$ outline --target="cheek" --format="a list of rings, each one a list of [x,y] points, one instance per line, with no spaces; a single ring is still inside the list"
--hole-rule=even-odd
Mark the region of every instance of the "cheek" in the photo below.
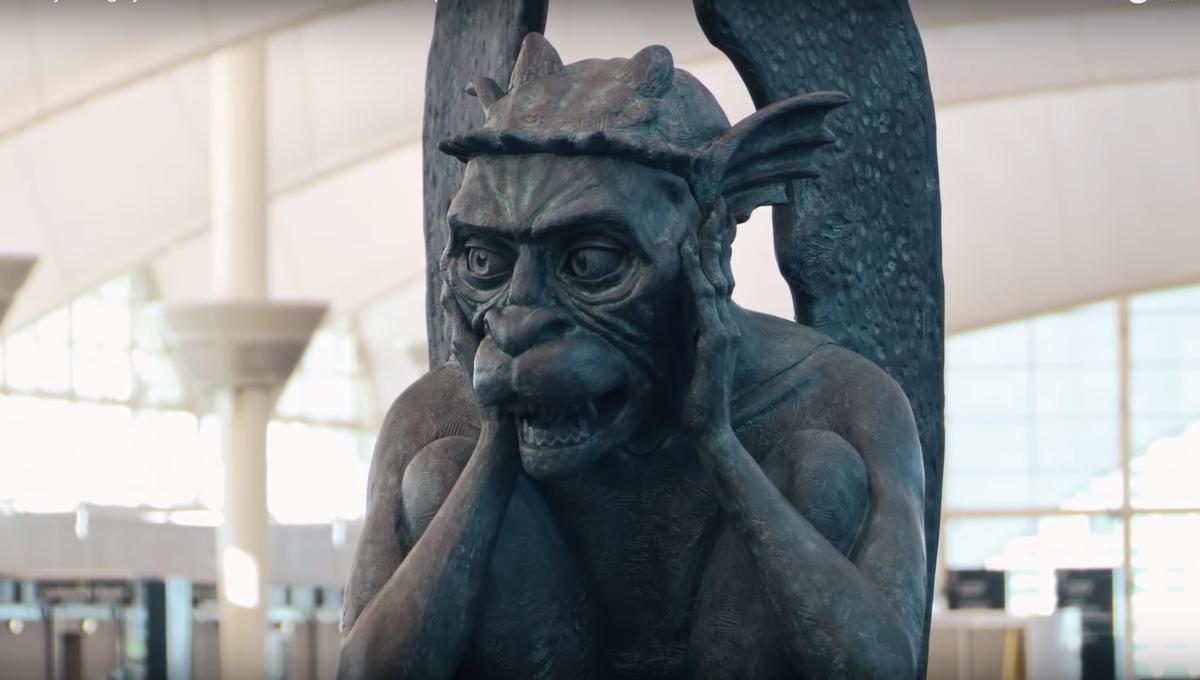
[[[660,258],[653,266],[649,267],[629,299],[629,313],[638,319],[641,326],[663,322],[672,323],[680,305],[683,280],[680,260],[677,254]]]

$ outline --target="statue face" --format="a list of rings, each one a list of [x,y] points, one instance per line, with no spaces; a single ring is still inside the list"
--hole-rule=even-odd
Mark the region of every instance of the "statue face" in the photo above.
[[[684,300],[678,249],[684,235],[699,222],[699,212],[685,182],[673,174],[606,157],[530,154],[476,157],[467,165],[463,183],[449,210],[450,238],[443,262],[457,298],[480,342],[474,361],[475,390],[482,406],[502,409],[517,420],[523,466],[531,476],[544,479],[582,470],[606,451],[616,450],[662,425],[674,397],[663,386],[680,382],[669,379],[690,357],[679,356],[691,322]]]

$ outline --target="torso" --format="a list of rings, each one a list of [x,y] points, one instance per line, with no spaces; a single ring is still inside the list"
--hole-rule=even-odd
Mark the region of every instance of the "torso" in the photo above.
[[[772,631],[772,613],[760,593],[757,576],[735,533],[727,526],[698,459],[683,436],[668,439],[660,450],[637,458],[623,452],[609,452],[584,479],[542,484],[522,479],[514,495],[492,559],[486,598],[461,671],[464,677],[767,678],[794,676]],[[780,320],[796,332],[774,324],[767,331],[786,334],[780,364],[755,371],[734,399],[735,428],[740,442],[803,515],[846,555],[851,552],[869,505],[863,461],[836,434],[830,408],[823,406],[822,349],[829,341],[810,330]]]

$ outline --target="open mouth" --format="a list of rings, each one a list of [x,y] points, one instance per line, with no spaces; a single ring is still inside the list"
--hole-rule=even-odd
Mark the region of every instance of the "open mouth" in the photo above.
[[[622,402],[619,388],[599,397],[566,402],[555,402],[536,400],[520,399],[511,407],[517,419],[522,444],[532,448],[551,449],[570,447],[585,443],[614,420]]]

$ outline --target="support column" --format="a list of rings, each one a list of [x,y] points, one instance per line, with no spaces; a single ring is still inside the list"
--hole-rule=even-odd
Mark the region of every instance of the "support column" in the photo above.
[[[267,629],[266,606],[269,600],[269,522],[266,487],[266,431],[274,401],[265,387],[221,388],[215,395],[215,411],[220,418],[224,489],[224,523],[218,530],[218,578],[220,658],[223,678],[265,677],[264,637]]]
[[[268,274],[266,217],[267,195],[266,167],[265,76],[264,50],[260,40],[224,49],[214,54],[212,61],[210,169],[212,205],[212,281],[215,297],[222,300],[266,299]]]
[[[265,67],[262,41],[254,41],[217,51],[212,60],[211,107],[212,283],[216,299],[231,301],[257,301],[266,299],[268,275],[266,205]],[[218,593],[220,614],[219,633],[222,677],[250,677],[265,671],[266,602],[269,590],[269,521],[266,493],[266,430],[272,409],[267,387],[221,386],[214,396],[214,405],[220,420],[224,483],[224,524],[218,531]]]
[[[212,281],[216,303],[173,305],[165,311],[166,334],[174,356],[193,386],[209,397],[220,422],[224,488],[224,521],[217,533],[220,665],[222,678],[265,678],[265,642],[270,581],[269,538],[266,475],[266,430],[279,392],[296,365],[325,310],[325,305],[267,302],[268,258],[264,50],[260,40],[220,50],[213,58],[211,109]]]
[[[220,662],[222,678],[265,678],[266,608],[270,581],[269,528],[266,488],[266,429],[279,393],[297,364],[326,310],[325,304],[233,301],[227,302],[170,304],[163,312],[164,335],[173,357],[194,392],[208,398],[220,420],[224,484],[224,521],[217,533]]]

